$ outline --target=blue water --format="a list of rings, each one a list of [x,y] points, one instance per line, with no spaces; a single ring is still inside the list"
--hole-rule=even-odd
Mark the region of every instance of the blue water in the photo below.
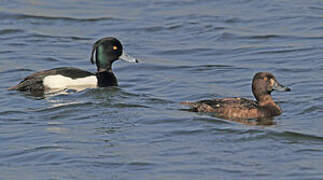
[[[115,1],[19,0],[0,0],[0,167],[0,179],[116,179],[120,180],[137,179],[288,179],[323,179],[323,75],[323,2],[312,0],[259,0],[198,0]],[[72,66],[95,72],[96,67],[90,64],[89,58],[92,45],[97,39],[113,35],[122,41],[125,51],[141,60],[140,64],[130,64],[119,61],[112,66],[119,81],[120,87],[93,89],[47,97],[43,99],[32,97],[20,92],[6,90],[33,72],[57,67]],[[194,101],[208,98],[236,96],[252,98],[251,81],[254,74],[259,71],[271,71],[281,83],[290,87],[293,91],[286,93],[273,92],[273,96],[285,113],[268,122],[251,123],[225,120],[204,114],[183,111],[186,107],[178,103],[185,100]]]

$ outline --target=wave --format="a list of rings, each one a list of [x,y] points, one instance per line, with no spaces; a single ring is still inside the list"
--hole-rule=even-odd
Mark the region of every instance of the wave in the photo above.
[[[85,17],[81,18],[62,16],[42,16],[38,15],[22,14],[1,13],[0,13],[0,17],[5,18],[3,19],[21,20],[31,19],[46,20],[56,20],[63,21],[82,22],[95,22],[99,21],[116,20],[121,21],[119,20],[124,20],[126,19],[111,17]]]

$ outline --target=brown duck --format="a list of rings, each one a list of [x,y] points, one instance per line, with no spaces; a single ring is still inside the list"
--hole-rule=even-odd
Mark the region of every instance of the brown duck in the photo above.
[[[215,113],[216,116],[222,117],[230,119],[255,119],[271,117],[280,115],[282,112],[281,108],[274,102],[271,96],[271,92],[275,90],[280,91],[290,91],[291,89],[280,84],[272,74],[267,72],[259,72],[254,75],[252,86],[252,91],[257,101],[252,100],[244,98],[235,97],[231,98],[219,98],[208,100],[204,100],[196,102],[181,102],[181,104],[188,105],[192,107],[192,111],[198,112],[202,112]]]

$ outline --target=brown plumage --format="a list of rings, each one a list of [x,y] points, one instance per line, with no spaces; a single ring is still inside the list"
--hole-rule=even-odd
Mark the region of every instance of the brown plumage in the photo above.
[[[290,88],[284,86],[280,84],[272,74],[267,72],[260,72],[255,74],[252,84],[252,91],[257,101],[252,100],[244,98],[235,97],[233,98],[220,98],[208,100],[204,100],[196,102],[182,102],[181,104],[187,105],[191,106],[193,111],[198,112],[202,112],[215,113],[216,116],[222,117],[230,119],[254,119],[271,117],[280,115],[282,112],[281,108],[274,102],[271,96],[271,92],[274,90],[283,91],[290,91]]]

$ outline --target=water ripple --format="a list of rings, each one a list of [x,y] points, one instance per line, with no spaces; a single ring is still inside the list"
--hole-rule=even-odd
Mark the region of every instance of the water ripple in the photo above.
[[[298,132],[288,131],[279,132],[275,131],[271,131],[266,135],[269,137],[278,137],[279,139],[284,138],[286,138],[292,140],[304,140],[308,141],[308,140],[312,141],[316,141],[321,142],[323,139],[323,137],[315,135],[302,133]]]
[[[14,34],[18,33],[22,33],[25,31],[21,29],[3,29],[1,30],[0,31],[0,35]]]
[[[34,33],[29,35],[28,34],[28,38],[33,38],[31,37],[39,38],[43,38],[58,39],[62,39],[67,40],[65,39],[76,40],[92,40],[92,38],[85,37],[71,36],[60,36],[54,35],[56,36],[45,34],[38,33]]]
[[[22,20],[31,19],[46,20],[46,21],[50,20],[54,20],[54,21],[58,20],[74,22],[88,22],[105,21],[121,21],[126,19],[111,17],[102,17],[84,18],[86,17],[80,18],[71,17],[61,16],[43,16],[24,14],[16,14],[0,13],[1,18],[2,17],[5,17],[5,19]]]
[[[54,106],[48,107],[37,109],[31,109],[28,111],[33,112],[48,112],[60,110],[66,110],[66,108],[75,108],[79,107],[86,106],[93,104],[92,102],[76,102],[72,101],[74,102],[54,102],[56,103],[52,105]]]
[[[16,151],[11,151],[7,153],[6,152],[2,152],[2,156],[0,158],[4,161],[20,161],[28,164],[32,161],[39,160],[41,159],[41,161],[47,161],[54,160],[61,157],[57,152],[60,151],[64,150],[68,150],[68,148],[62,146],[54,145],[46,145],[48,146],[43,146],[32,148]],[[51,151],[55,151],[56,153],[51,153]]]
[[[320,106],[313,106],[315,105],[311,106],[307,108],[306,108],[302,111],[298,113],[298,115],[302,115],[314,112],[323,112],[323,108]]]

